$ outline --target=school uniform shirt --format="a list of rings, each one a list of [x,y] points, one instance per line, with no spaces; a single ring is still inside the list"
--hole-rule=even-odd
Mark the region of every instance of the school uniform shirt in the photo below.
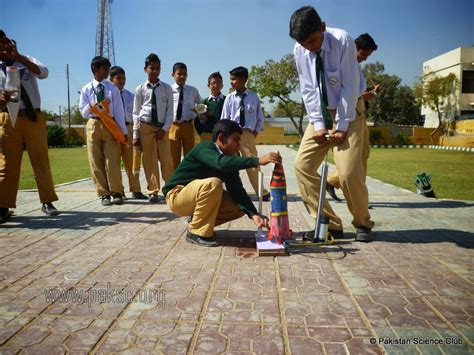
[[[260,100],[257,94],[247,89],[244,92],[245,122],[243,129],[250,129],[251,131],[255,131],[259,133],[263,130],[263,114],[260,103]],[[227,96],[224,102],[221,117],[221,119],[229,119],[235,121],[240,125],[240,107],[241,97],[237,95],[236,90]]]
[[[365,78],[361,65],[359,64],[360,79],[360,83],[359,85],[360,91],[359,96],[361,96],[367,89],[366,79]]]
[[[178,166],[173,174],[162,190],[164,196],[175,187],[179,185],[185,186],[196,179],[205,179],[211,177],[216,177],[220,179],[225,183],[226,189],[232,199],[239,207],[243,211],[249,216],[257,214],[257,210],[244,188],[238,172],[243,169],[259,167],[259,157],[253,157],[225,156],[215,143],[206,141],[198,144],[186,155]]]
[[[134,94],[128,90],[124,89],[122,90],[118,89],[120,90],[120,94],[122,101],[123,106],[125,115],[125,122],[127,125],[133,123],[133,110],[134,98]]]
[[[133,120],[134,124],[133,131],[133,138],[138,138],[139,134],[140,122],[151,123],[151,115],[152,107],[151,103],[152,95],[152,89],[155,92],[158,123],[163,125],[161,129],[168,131],[173,122],[173,91],[171,86],[161,81],[161,80],[154,84],[151,84],[148,80],[136,88],[133,109]]]
[[[125,123],[125,115],[119,89],[114,84],[107,80],[101,82],[104,87],[104,93],[105,99],[108,99],[110,103],[109,110],[110,108],[110,114],[115,120],[125,136],[128,132]],[[96,95],[97,85],[100,83],[93,78],[93,81],[85,84],[81,90],[79,105],[79,109],[83,118],[89,118],[95,117],[94,116],[91,111],[91,106],[97,103]]]
[[[195,119],[194,124],[195,128],[199,135],[203,133],[212,133],[213,128],[216,122],[220,119],[223,107],[225,96],[221,94],[218,96],[214,96],[210,95],[208,98],[204,99],[203,104],[207,105],[207,111],[208,115],[203,123],[201,123],[200,119]]]
[[[35,58],[27,55],[24,55],[27,59],[37,65],[40,71],[40,74],[36,74],[32,72],[26,67],[22,63],[14,61],[12,65],[18,67],[21,82],[32,104],[33,108],[38,109],[41,107],[41,100],[37,82],[36,78],[37,79],[43,79],[47,78],[49,73],[47,67]],[[5,62],[0,60],[0,68],[6,79],[6,69],[9,64]],[[25,109],[25,106],[22,100],[20,100],[20,109]]]
[[[321,49],[321,56],[324,64],[328,103],[328,109],[336,109],[336,130],[347,131],[350,122],[356,118],[356,103],[360,93],[360,71],[356,56],[356,48],[353,40],[344,30],[333,28],[326,28]],[[325,129],[320,102],[320,94],[316,76],[316,53],[308,51],[297,42],[294,48],[295,60],[300,82],[301,91],[310,122],[313,124],[315,130]]]
[[[183,94],[182,115],[179,121],[176,117],[177,110],[178,106],[179,96],[178,86],[175,82],[172,86],[173,94],[174,105],[173,110],[173,122],[185,122],[193,119],[196,117],[196,113],[190,109],[194,109],[196,104],[199,104],[203,101],[198,91],[195,87],[187,85],[183,85]]]

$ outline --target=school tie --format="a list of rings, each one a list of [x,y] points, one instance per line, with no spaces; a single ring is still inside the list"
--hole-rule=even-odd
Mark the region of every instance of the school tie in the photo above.
[[[183,94],[184,88],[181,86],[180,85],[177,89],[179,92],[178,106],[177,109],[176,117],[178,121],[180,120],[182,116],[183,98]]]
[[[152,93],[151,98],[151,124],[158,124],[158,120],[157,109],[156,101],[155,86],[151,86]]]
[[[124,99],[123,95],[123,91],[120,91],[120,94],[123,107],[125,120],[127,122],[126,120],[127,116],[126,108]]]
[[[98,103],[102,102],[105,98],[104,89],[104,87],[102,83],[99,83],[96,88],[95,94],[96,92],[96,98]]]
[[[332,119],[327,109],[328,103],[328,99],[326,86],[324,64],[322,58],[319,51],[316,52],[316,74],[320,96],[321,109],[325,125],[328,130],[332,129],[333,125]]]
[[[246,94],[244,93],[240,94],[236,94],[241,98],[239,106],[239,110],[240,116],[239,114],[240,119],[239,123],[242,128],[245,126],[245,111],[244,98]]]
[[[23,85],[21,83],[21,99],[25,106],[26,114],[29,118],[29,119],[34,122],[38,119],[37,118],[36,112],[28,95]]]

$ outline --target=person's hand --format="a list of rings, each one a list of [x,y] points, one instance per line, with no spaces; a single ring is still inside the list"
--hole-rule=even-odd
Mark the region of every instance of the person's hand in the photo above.
[[[255,224],[258,228],[265,227],[268,231],[270,228],[269,221],[267,216],[256,214],[251,217]]]
[[[329,138],[330,142],[336,145],[339,145],[343,143],[347,134],[347,132],[340,131],[336,130]]]
[[[372,90],[376,95],[379,94],[382,88],[380,84],[376,84],[378,85],[375,85],[373,90]]]
[[[20,55],[17,50],[15,43],[11,40],[7,38],[3,38],[1,39],[0,40],[0,57],[11,61],[15,61],[19,59]]]
[[[315,133],[312,138],[313,138],[314,141],[320,145],[323,145],[328,143],[329,141],[326,136],[328,135],[328,130],[326,129],[322,129],[315,131]]]
[[[156,135],[157,139],[161,140],[165,135],[166,134],[166,130],[165,132],[164,130],[160,128],[157,132]]]
[[[279,152],[272,152],[268,153],[259,158],[259,165],[266,165],[270,163],[280,163],[282,162],[282,158]]]
[[[6,90],[1,90],[0,93],[0,108],[1,108],[5,107],[10,99],[10,93]]]
[[[141,142],[140,138],[134,138],[132,142],[133,146],[137,146],[137,147],[141,146]]]

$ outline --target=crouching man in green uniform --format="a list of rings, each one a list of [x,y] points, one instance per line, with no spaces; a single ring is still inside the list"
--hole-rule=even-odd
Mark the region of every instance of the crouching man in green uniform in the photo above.
[[[212,135],[212,142],[204,141],[197,145],[187,154],[163,189],[168,207],[176,214],[180,216],[192,216],[188,229],[186,240],[191,243],[211,247],[219,245],[214,236],[214,227],[241,217],[245,214],[252,219],[257,227],[269,228],[268,217],[259,214],[244,188],[239,175],[239,170],[253,168],[271,163],[281,162],[281,157],[279,153],[269,153],[261,157],[238,157],[242,129],[237,123],[230,120],[220,120],[214,127]]]

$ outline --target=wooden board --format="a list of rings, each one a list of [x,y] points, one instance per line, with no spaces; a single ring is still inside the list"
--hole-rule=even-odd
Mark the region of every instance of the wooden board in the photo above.
[[[258,256],[284,256],[287,254],[285,248],[283,244],[278,244],[277,242],[269,241],[268,238],[267,232],[263,232],[259,237],[256,232],[255,236]]]

